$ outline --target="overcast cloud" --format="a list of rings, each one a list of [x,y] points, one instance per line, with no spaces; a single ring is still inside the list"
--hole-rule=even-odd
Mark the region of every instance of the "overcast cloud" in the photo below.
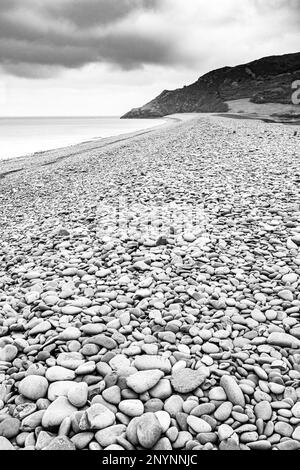
[[[179,0],[0,0],[0,60],[3,68],[18,75],[47,76],[47,72],[51,75],[60,68],[79,68],[90,63],[111,63],[125,70],[139,68],[148,64],[185,65],[206,57],[210,53],[218,54],[217,50],[211,51],[207,46],[217,46],[218,41],[235,41],[235,49],[243,48],[243,38],[255,43],[258,41],[265,42],[285,33],[293,33],[298,36],[300,0],[189,0],[185,2]]]
[[[0,87],[4,97],[3,86],[15,87],[32,83],[32,87],[57,87],[57,79],[63,89],[72,75],[74,83],[81,87],[84,82],[88,82],[90,88],[102,85],[108,87],[108,75],[113,84],[118,79],[124,95],[124,84],[130,86],[138,82],[146,91],[136,95],[141,99],[151,97],[153,91],[180,86],[187,83],[213,68],[241,63],[268,55],[295,52],[300,49],[300,0],[294,0],[4,0],[0,0]],[[94,84],[88,75],[92,69],[94,74]],[[133,105],[144,104],[139,101]]]

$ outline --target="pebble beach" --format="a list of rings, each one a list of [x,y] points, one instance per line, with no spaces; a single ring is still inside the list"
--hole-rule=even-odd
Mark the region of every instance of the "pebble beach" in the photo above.
[[[184,451],[219,450],[300,450],[300,127],[204,115],[185,122],[176,122],[130,138],[106,139],[104,143],[88,143],[0,163],[0,450],[169,450]]]

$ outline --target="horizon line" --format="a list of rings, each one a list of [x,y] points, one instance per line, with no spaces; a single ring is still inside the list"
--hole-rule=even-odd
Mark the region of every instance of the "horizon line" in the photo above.
[[[123,114],[114,115],[110,115],[106,114],[108,115],[42,115],[18,115],[14,116],[0,115],[0,119],[7,119],[12,118],[10,119],[23,118],[83,118],[81,117],[89,118],[110,117],[119,117]]]

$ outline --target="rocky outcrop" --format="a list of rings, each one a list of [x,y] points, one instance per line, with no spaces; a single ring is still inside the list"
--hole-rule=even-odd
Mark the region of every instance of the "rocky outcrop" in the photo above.
[[[268,57],[254,61],[250,63],[234,67],[225,67],[208,73],[200,78],[193,84],[173,91],[165,90],[156,98],[140,108],[134,108],[122,118],[154,118],[176,113],[207,112],[224,112],[228,111],[227,101],[242,99],[246,98],[255,103],[266,103],[271,102],[287,104],[291,102],[292,91],[291,86],[292,82],[300,79],[300,53]]]

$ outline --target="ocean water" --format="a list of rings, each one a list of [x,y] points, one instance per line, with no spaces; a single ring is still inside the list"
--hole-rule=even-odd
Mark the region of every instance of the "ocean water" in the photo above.
[[[21,118],[0,118],[0,160],[10,159],[16,157],[30,155],[37,152],[63,147],[83,142],[142,130],[163,124],[165,121],[161,119],[136,119],[122,120],[118,117],[44,117],[40,118],[33,117]]]

